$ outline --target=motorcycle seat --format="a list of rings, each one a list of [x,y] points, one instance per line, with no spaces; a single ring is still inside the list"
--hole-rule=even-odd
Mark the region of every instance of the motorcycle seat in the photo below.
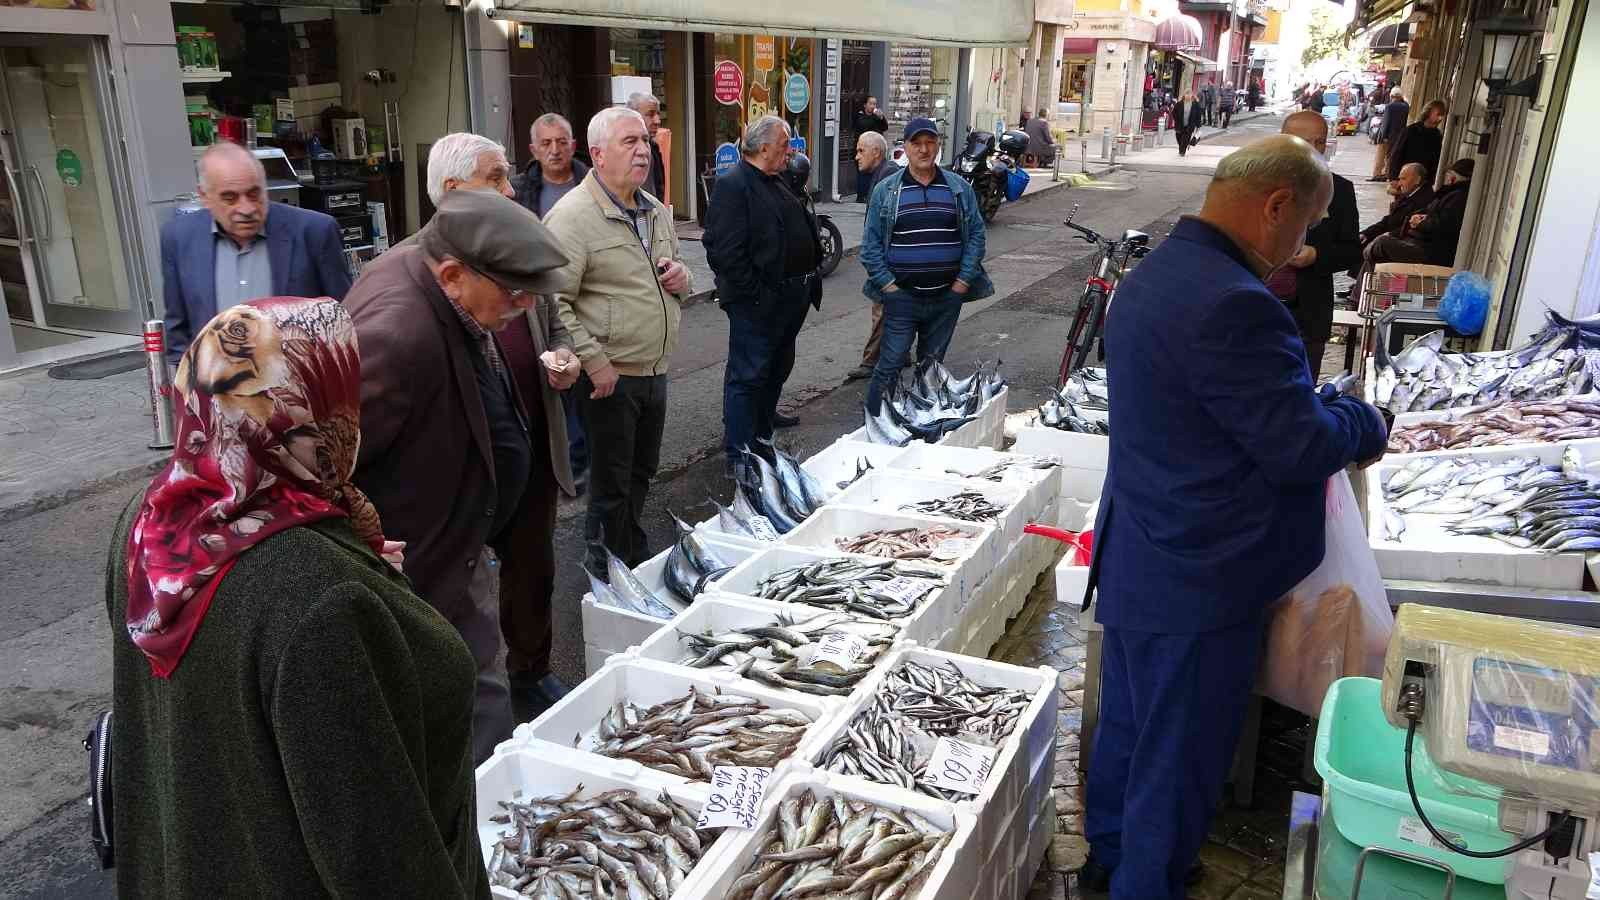
[[[1139,231],[1130,229],[1124,232],[1121,239],[1123,242],[1130,243],[1137,245],[1144,245],[1148,243],[1149,239],[1149,235]]]

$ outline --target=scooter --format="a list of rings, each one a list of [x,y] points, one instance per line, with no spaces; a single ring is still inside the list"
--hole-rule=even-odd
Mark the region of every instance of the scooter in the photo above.
[[[981,214],[986,223],[992,221],[1001,203],[1009,199],[1015,199],[1022,192],[1011,183],[1019,172],[1020,180],[1025,187],[1027,175],[1019,167],[1016,161],[1027,147],[1028,137],[1021,131],[1007,130],[997,138],[992,132],[974,130],[968,133],[965,149],[955,159],[954,171],[970,182],[977,196]]]
[[[844,246],[841,232],[828,215],[816,213],[813,200],[807,187],[811,172],[811,162],[805,154],[796,152],[789,160],[784,174],[789,188],[816,222],[817,236],[822,249],[822,256],[818,264],[818,275],[824,277],[830,275],[838,266],[843,256]]]

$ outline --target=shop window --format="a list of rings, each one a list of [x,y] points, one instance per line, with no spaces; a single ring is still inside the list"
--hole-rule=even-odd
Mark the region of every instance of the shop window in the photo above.
[[[715,109],[712,125],[714,146],[730,143],[737,145],[747,124],[767,114],[779,115],[789,123],[793,137],[800,140],[808,153],[814,151],[810,123],[812,106],[816,99],[812,82],[813,40],[769,35],[716,34],[713,41],[712,73],[709,79],[711,96],[703,99]]]

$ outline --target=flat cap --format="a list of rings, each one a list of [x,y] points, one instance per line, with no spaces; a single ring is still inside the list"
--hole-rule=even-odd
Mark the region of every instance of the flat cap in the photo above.
[[[506,288],[544,294],[563,292],[568,287],[556,271],[569,261],[558,240],[534,214],[515,201],[491,191],[456,189],[448,191],[441,199],[431,220],[417,235],[422,248],[429,256],[454,258]]]

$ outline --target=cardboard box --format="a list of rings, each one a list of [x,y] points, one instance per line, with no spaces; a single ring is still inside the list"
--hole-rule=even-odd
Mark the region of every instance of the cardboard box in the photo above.
[[[364,118],[339,118],[333,121],[333,149],[338,158],[347,160],[362,159],[367,156],[367,140]]]

